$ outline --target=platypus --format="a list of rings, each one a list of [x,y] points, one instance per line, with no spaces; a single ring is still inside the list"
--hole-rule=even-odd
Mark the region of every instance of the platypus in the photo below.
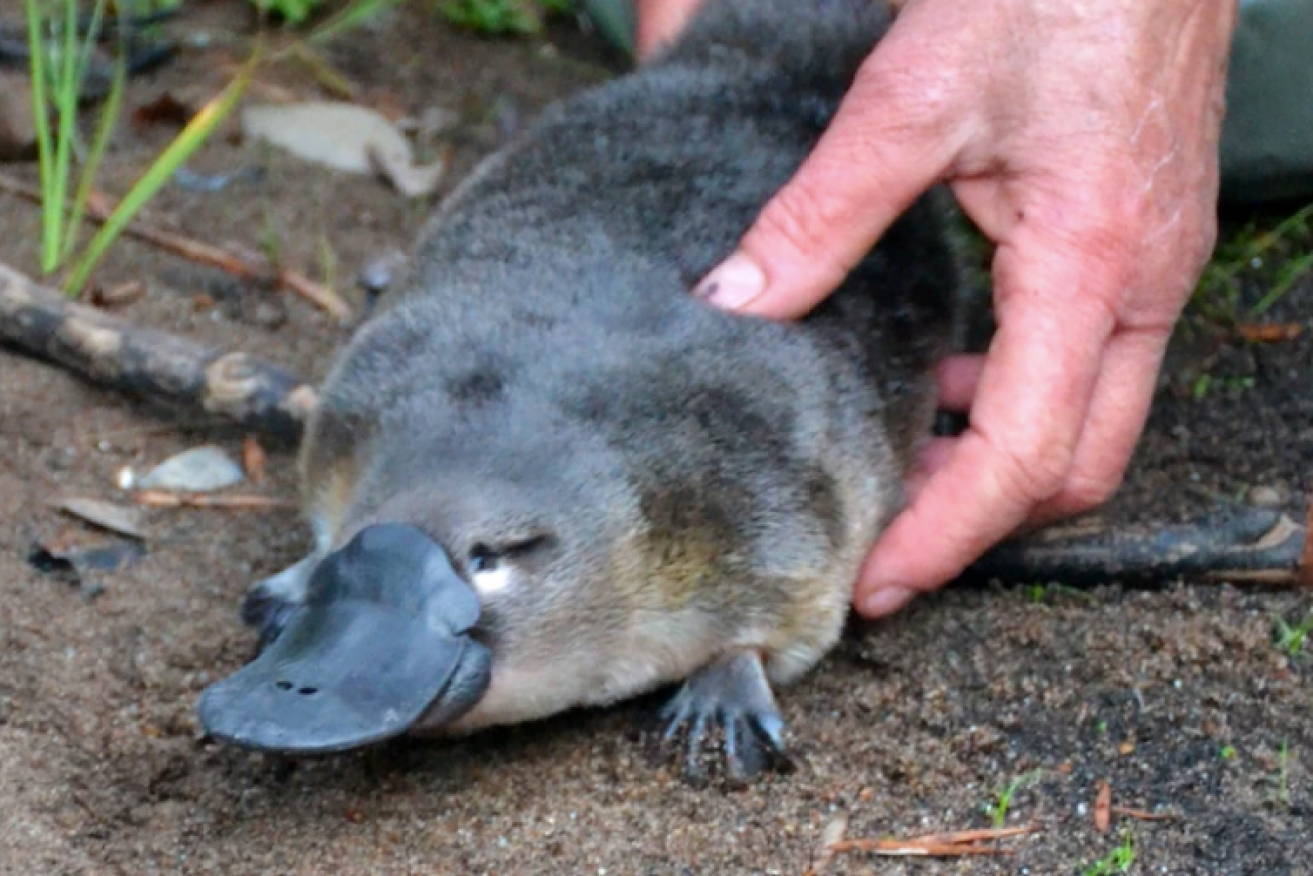
[[[550,107],[520,138],[486,160],[444,200],[421,234],[404,281],[357,332],[332,365],[300,453],[305,511],[316,540],[311,556],[250,589],[242,612],[266,643],[259,658],[203,694],[200,717],[212,736],[249,748],[297,753],[342,751],[403,734],[457,734],[613,702],[683,682],[663,711],[668,734],[686,744],[686,769],[695,773],[711,754],[732,776],[748,777],[788,756],[785,727],[771,687],[799,679],[840,638],[861,561],[901,503],[904,477],[935,412],[934,365],[950,346],[959,279],[940,191],[913,204],[832,296],[801,321],[778,321],[720,311],[692,293],[814,147],[863,61],[892,22],[890,8],[870,0],[710,0],[675,43],[632,72]]]

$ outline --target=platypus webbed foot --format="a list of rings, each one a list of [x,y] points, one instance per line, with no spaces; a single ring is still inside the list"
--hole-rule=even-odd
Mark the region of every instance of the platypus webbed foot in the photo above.
[[[241,609],[241,617],[244,622],[259,632],[261,650],[276,640],[286,626],[296,608],[305,602],[309,580],[320,560],[319,556],[313,553],[297,563],[278,573],[252,585],[245,595]]]
[[[691,677],[659,714],[668,723],[662,741],[669,744],[686,731],[685,777],[696,782],[706,777],[709,760],[722,760],[728,777],[737,782],[749,780],[769,765],[782,770],[793,768],[784,741],[785,725],[777,707],[759,655],[755,652],[743,652],[709,665]]]

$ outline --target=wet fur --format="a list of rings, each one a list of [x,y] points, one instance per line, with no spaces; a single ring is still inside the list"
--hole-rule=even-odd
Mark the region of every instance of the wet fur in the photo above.
[[[512,562],[518,586],[486,598],[483,631],[495,654],[493,688],[460,728],[539,717],[571,706],[608,702],[686,677],[727,652],[758,650],[773,681],[788,682],[813,665],[838,639],[860,560],[900,502],[902,476],[934,409],[930,369],[949,341],[952,296],[958,284],[938,207],[930,198],[915,205],[833,297],[801,324],[781,324],[719,312],[688,294],[692,285],[722,258],[814,145],[858,67],[889,23],[884,6],[856,0],[713,0],[676,47],[638,71],[548,110],[520,141],[487,162],[443,205],[420,240],[406,290],[360,331],[329,375],[302,456],[307,509],[325,552],[371,522],[398,521],[419,525],[447,549],[460,569],[474,547],[542,535],[541,543]]]

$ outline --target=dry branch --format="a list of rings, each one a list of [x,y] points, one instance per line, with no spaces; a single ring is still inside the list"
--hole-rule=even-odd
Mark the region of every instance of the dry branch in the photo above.
[[[4,264],[0,264],[0,341],[30,355],[52,361],[93,382],[143,398],[217,416],[284,441],[298,441],[305,421],[317,403],[316,390],[290,373],[239,352],[219,352],[166,333],[138,328],[87,306],[75,304]]]
[[[1002,544],[985,555],[967,571],[968,577],[1012,581],[1060,581],[1064,583],[1166,581],[1181,578],[1239,583],[1300,584],[1301,556],[1305,553],[1306,529],[1279,511],[1239,506],[1223,509],[1183,524],[1115,524],[1089,520],[1042,530]]]

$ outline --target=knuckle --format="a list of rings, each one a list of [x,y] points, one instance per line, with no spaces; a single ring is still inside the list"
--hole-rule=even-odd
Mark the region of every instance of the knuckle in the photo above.
[[[825,262],[830,259],[826,245],[830,230],[844,224],[851,211],[842,201],[837,189],[824,189],[799,181],[780,190],[772,201],[770,208],[761,215],[757,228],[760,243],[776,251],[782,248],[789,250],[797,257]],[[847,268],[840,265],[831,265],[837,268]]]
[[[1068,480],[1056,497],[1054,504],[1064,513],[1078,513],[1096,508],[1111,500],[1120,488],[1122,481],[1121,475],[1100,475],[1096,476],[1074,476]]]
[[[1021,507],[1030,507],[1050,499],[1062,489],[1072,462],[1072,452],[1057,441],[1047,441],[1029,449],[1020,449],[1009,445],[1000,447],[1004,461],[998,476],[999,490],[1005,498]]]

